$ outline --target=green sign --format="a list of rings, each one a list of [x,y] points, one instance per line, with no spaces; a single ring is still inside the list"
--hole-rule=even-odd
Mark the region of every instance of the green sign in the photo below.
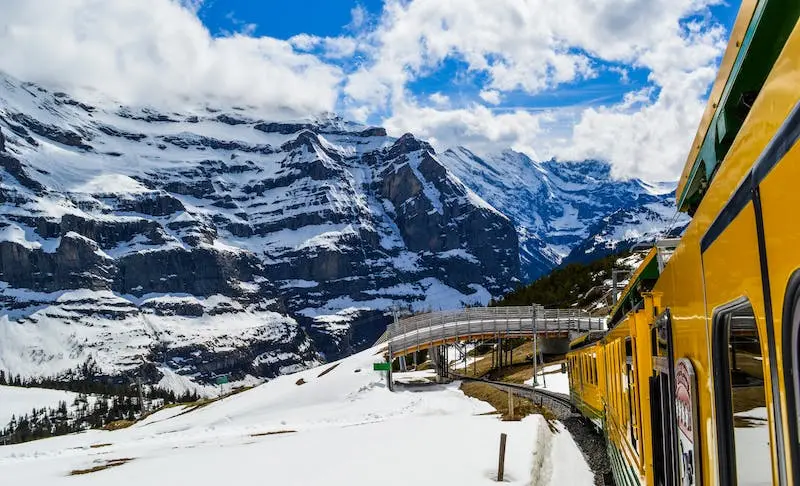
[[[388,362],[379,362],[373,364],[373,370],[376,371],[389,371],[390,369],[391,364]]]
[[[228,377],[227,375],[221,375],[216,378],[216,384],[219,385],[226,384],[229,382]]]

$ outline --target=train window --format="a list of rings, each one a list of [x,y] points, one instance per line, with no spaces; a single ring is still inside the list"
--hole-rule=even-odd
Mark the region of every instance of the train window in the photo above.
[[[792,467],[794,478],[794,484],[800,485],[800,447],[800,371],[800,354],[797,350],[800,350],[800,269],[792,275],[787,289],[783,312],[783,340],[784,352],[783,357],[787,403],[788,407],[788,419],[791,446],[790,450]]]
[[[599,384],[598,376],[597,363],[597,358],[595,354],[593,357],[593,367],[594,381],[595,385]]]
[[[715,390],[717,401],[720,450],[720,478],[722,484],[732,484],[740,486],[772,484],[771,436],[768,418],[761,342],[752,306],[748,302],[721,312],[715,319],[714,340],[714,358],[716,371]]]

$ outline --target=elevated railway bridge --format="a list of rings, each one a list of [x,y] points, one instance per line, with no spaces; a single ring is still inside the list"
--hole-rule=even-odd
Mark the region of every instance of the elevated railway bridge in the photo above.
[[[401,366],[405,369],[405,357],[423,350],[432,351],[431,357],[439,372],[446,373],[446,366],[441,366],[442,361],[447,362],[447,358],[442,353],[445,346],[457,343],[520,338],[539,339],[538,349],[546,354],[557,354],[566,353],[570,340],[588,331],[604,329],[606,319],[592,316],[582,309],[548,309],[536,306],[466,308],[461,310],[433,312],[398,320],[388,326],[387,331],[378,342],[387,342],[390,359],[401,358]]]

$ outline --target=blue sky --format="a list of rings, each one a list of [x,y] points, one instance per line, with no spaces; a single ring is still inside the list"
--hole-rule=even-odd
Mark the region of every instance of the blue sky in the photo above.
[[[217,35],[224,35],[228,32],[240,30],[244,24],[252,24],[256,26],[255,35],[287,39],[295,35],[304,33],[322,36],[335,36],[345,33],[352,19],[352,10],[359,6],[376,15],[381,12],[383,1],[310,0],[302,1],[268,0],[208,0],[203,4],[198,13],[211,32]]]
[[[410,132],[431,142],[438,151],[461,144],[482,155],[516,149],[535,159],[581,160],[589,158],[610,161],[615,176],[665,180],[678,178],[740,4],[721,0],[218,0],[64,0],[15,0],[0,3],[0,44],[4,46],[0,69],[23,79],[77,91],[90,88],[120,102],[182,109],[203,104],[249,106],[265,119],[303,118],[330,111],[357,122],[384,126],[394,137]]]

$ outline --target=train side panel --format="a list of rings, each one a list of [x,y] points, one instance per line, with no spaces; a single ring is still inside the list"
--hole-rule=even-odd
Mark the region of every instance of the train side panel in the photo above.
[[[784,305],[793,313],[792,280],[798,268],[800,233],[792,223],[792,214],[797,207],[800,155],[794,147],[798,123],[789,116],[798,103],[800,80],[800,34],[796,26],[686,232],[680,245],[656,284],[655,291],[663,295],[663,306],[671,312],[675,359],[688,358],[694,367],[698,389],[699,442],[694,451],[701,454],[703,484],[711,485],[750,480],[771,484],[791,484],[792,464],[797,464],[797,434],[790,429],[797,426],[796,394],[791,386],[796,379],[781,361],[796,359],[797,342],[789,328],[796,325],[791,318],[783,319]],[[772,159],[768,174],[766,168],[759,169],[765,158]]]

